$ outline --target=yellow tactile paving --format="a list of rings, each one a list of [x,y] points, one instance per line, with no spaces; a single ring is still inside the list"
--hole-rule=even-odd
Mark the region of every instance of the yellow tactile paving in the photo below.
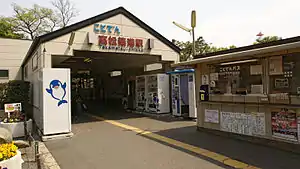
[[[204,149],[191,145],[182,142],[166,137],[153,133],[149,131],[145,131],[141,129],[131,126],[115,121],[111,120],[107,120],[101,117],[96,116],[92,115],[88,115],[96,119],[101,120],[116,126],[129,130],[133,131],[141,135],[145,135],[146,136],[166,143],[174,146],[179,147],[192,152],[206,157],[211,159],[222,163],[226,165],[234,168],[247,169],[259,169],[259,168],[247,164],[230,158],[220,154]]]
[[[260,169],[260,168],[253,166],[249,166],[247,167],[243,169]]]
[[[207,152],[200,154],[206,157],[210,158],[223,163],[225,160],[230,159],[227,157],[214,152],[209,151],[205,151]]]
[[[224,164],[232,167],[237,168],[243,169],[249,166],[249,165],[239,161],[231,159],[228,159],[224,161]]]

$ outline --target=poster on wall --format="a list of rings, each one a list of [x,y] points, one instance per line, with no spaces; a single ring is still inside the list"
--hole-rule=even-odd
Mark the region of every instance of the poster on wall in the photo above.
[[[265,113],[248,113],[228,112],[221,112],[220,119],[221,130],[224,131],[247,135],[265,135]]]
[[[279,89],[289,88],[290,84],[289,86],[289,82],[288,78],[275,78],[274,87],[274,88]]]
[[[261,75],[262,73],[262,65],[251,65],[250,68],[250,75]]]
[[[213,81],[218,81],[218,73],[210,73],[210,80]]]
[[[271,57],[269,60],[269,74],[272,75],[279,75],[283,74],[282,58],[282,56],[277,56],[275,57]]]
[[[252,113],[252,120],[253,118],[252,124],[253,129],[252,127],[253,136],[254,135],[265,135],[265,113]]]
[[[209,79],[208,75],[202,75],[202,85],[208,85],[209,83]]]
[[[219,111],[217,110],[205,109],[205,117],[204,121],[206,122],[213,123],[219,123]]]
[[[272,133],[273,137],[284,139],[292,141],[297,141],[298,139],[298,134],[297,117],[296,112],[285,109],[283,109],[279,111],[272,111],[271,114],[272,129]]]

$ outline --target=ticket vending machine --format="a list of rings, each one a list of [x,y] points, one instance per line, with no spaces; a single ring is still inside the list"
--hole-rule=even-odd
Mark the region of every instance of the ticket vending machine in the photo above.
[[[186,69],[182,70],[176,70],[168,73],[171,77],[171,92],[172,110],[172,114],[175,116],[183,116],[191,118],[196,118],[197,116],[196,102],[195,87],[195,80],[194,69]]]
[[[169,84],[169,75],[165,74],[155,74],[151,75],[147,75],[146,78],[146,112],[153,113],[161,114],[162,113],[170,113],[170,109]]]
[[[141,112],[145,111],[146,107],[146,77],[144,76],[137,76],[136,79],[136,92],[135,90],[136,98],[136,104],[135,106],[137,111],[143,111]]]

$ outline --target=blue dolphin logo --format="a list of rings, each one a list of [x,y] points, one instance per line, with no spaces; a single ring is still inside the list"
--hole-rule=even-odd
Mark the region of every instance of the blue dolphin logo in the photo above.
[[[62,105],[64,103],[68,103],[66,99],[65,101],[64,98],[66,94],[66,81],[63,85],[61,81],[57,80],[52,80],[49,85],[49,88],[45,90],[56,100],[58,100],[58,106]]]

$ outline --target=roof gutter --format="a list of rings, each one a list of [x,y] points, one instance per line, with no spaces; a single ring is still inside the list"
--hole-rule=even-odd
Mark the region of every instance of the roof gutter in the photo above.
[[[170,65],[173,67],[183,66],[192,65],[200,63],[208,62],[217,61],[225,59],[233,59],[238,57],[249,56],[254,55],[267,53],[277,51],[300,47],[300,43],[299,41],[297,42],[279,45],[272,46],[261,48],[236,52],[226,54],[218,55],[202,58],[195,59],[174,64]]]

